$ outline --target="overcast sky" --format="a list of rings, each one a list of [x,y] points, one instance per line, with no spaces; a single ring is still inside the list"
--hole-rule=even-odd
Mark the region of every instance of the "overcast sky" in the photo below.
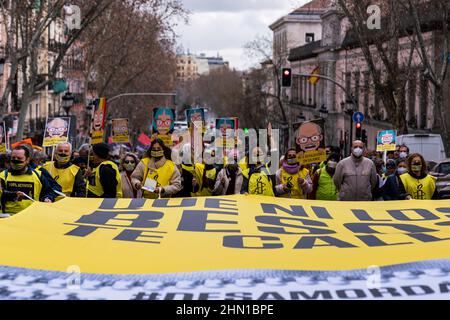
[[[230,62],[232,68],[243,70],[251,66],[251,61],[244,56],[243,45],[252,40],[258,35],[271,35],[271,30],[267,27],[279,18],[308,1],[304,0],[182,0],[186,9],[191,12],[188,25],[181,24],[175,28],[180,38],[178,42],[182,45],[185,51],[189,49],[191,53],[203,53],[214,56],[218,53]]]

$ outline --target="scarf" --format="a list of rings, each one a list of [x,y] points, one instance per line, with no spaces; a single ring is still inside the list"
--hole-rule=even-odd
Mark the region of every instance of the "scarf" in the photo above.
[[[287,163],[283,163],[283,169],[289,174],[295,174],[299,172],[300,166],[298,164],[294,165],[288,165]]]

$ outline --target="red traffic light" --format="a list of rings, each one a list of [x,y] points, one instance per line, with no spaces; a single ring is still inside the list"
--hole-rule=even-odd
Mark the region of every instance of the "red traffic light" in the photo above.
[[[357,123],[356,126],[357,129],[361,129],[362,126],[361,123]]]
[[[284,74],[285,76],[289,76],[290,74],[290,70],[286,70],[288,69],[284,70]]]

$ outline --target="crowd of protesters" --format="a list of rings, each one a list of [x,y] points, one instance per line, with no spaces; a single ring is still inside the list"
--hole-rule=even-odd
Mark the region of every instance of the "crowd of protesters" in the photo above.
[[[1,205],[3,213],[14,214],[26,208],[34,201],[53,202],[65,197],[110,198],[176,198],[246,194],[297,199],[333,201],[359,201],[428,200],[437,198],[436,178],[427,173],[427,164],[421,154],[409,154],[409,149],[406,145],[399,146],[395,152],[389,152],[385,162],[381,153],[368,151],[362,141],[353,141],[350,156],[343,159],[339,148],[327,147],[327,160],[321,163],[305,165],[299,162],[296,149],[290,149],[282,156],[278,170],[271,170],[270,151],[257,146],[243,155],[234,150],[225,155],[221,164],[192,163],[191,147],[189,143],[172,150],[159,139],[154,139],[146,152],[140,156],[133,153],[126,153],[121,156],[111,156],[111,146],[105,143],[81,146],[78,150],[72,150],[71,143],[61,143],[56,146],[54,155],[50,157],[42,152],[37,152],[27,145],[18,146],[10,153],[0,154],[0,169]],[[180,154],[181,163],[177,164],[172,160],[173,150]],[[215,150],[209,150],[210,156],[216,157]]]

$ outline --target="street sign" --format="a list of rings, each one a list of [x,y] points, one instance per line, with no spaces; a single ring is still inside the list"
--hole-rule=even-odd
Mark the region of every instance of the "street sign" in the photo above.
[[[353,121],[357,123],[362,123],[364,121],[365,117],[363,113],[361,112],[355,112],[353,115]]]
[[[395,151],[396,149],[397,131],[393,130],[387,130],[385,131],[379,131],[377,135],[377,152],[390,151]]]

